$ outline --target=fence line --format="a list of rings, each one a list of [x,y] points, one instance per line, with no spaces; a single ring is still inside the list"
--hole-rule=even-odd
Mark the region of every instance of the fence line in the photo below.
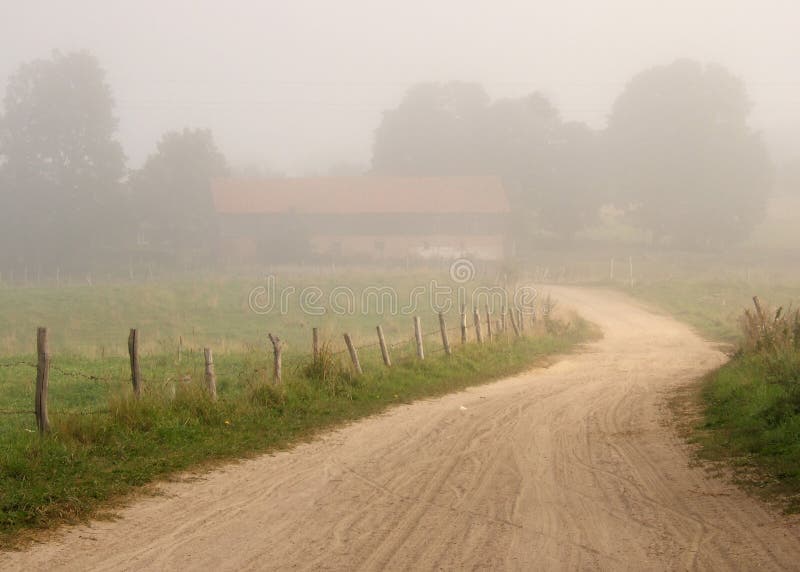
[[[497,340],[509,340],[505,308],[500,316],[489,313],[488,308],[483,317],[476,309],[472,312],[472,336],[466,336],[465,317],[469,315],[462,309],[460,325],[447,328],[443,313],[438,313],[438,326],[423,334],[419,316],[413,316],[413,336],[390,344],[385,343],[381,326],[377,328],[378,337],[376,341],[357,345],[349,334],[344,334],[346,348],[328,353],[334,357],[349,353],[355,375],[363,375],[363,368],[357,352],[378,347],[381,351],[384,367],[391,367],[390,352],[404,346],[409,351],[404,357],[416,356],[417,360],[425,360],[425,352],[452,354],[448,334],[460,331],[462,335],[460,346],[464,346],[471,342],[486,345]],[[37,368],[36,396],[34,402],[34,411],[24,410],[0,410],[0,415],[24,415],[35,414],[39,432],[43,434],[49,431],[47,394],[50,371],[70,378],[105,383],[125,383],[125,378],[90,374],[63,368],[52,362],[47,341],[47,328],[39,328],[37,332],[38,363],[23,361],[0,363],[0,368],[25,367]],[[204,356],[203,363],[195,366],[204,370],[205,385],[212,399],[216,399],[217,388],[216,383],[217,375],[232,376],[251,375],[269,371],[270,367],[242,368],[216,368],[211,348],[205,347],[202,354],[188,347],[190,355]],[[147,381],[141,375],[138,351],[139,331],[131,328],[128,339],[131,390],[138,400],[141,396]],[[283,345],[279,337],[268,334],[273,347],[272,375],[274,385],[282,382],[282,369],[281,352]],[[522,335],[522,309],[510,307],[507,311],[515,338]],[[54,413],[61,415],[93,415],[111,413],[110,409],[82,411],[68,411],[55,409]],[[318,328],[312,328],[312,359],[318,360],[321,352]],[[182,336],[179,342],[178,364],[186,355]],[[441,336],[441,343],[427,349],[431,337]],[[484,319],[488,336],[483,336],[482,328]],[[174,383],[178,380],[168,376],[166,382]],[[301,358],[295,365],[299,367],[304,365]]]

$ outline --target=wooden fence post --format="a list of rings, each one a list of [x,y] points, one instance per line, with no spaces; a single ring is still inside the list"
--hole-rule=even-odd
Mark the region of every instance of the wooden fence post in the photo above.
[[[518,328],[520,329],[520,333],[524,333],[525,329],[524,317],[522,309],[518,308],[517,310],[516,308]]]
[[[391,367],[391,361],[389,351],[387,346],[385,340],[382,328],[379,324],[376,329],[383,361],[386,367]]]
[[[138,350],[139,346],[139,342],[138,329],[132,328],[129,335],[128,343],[131,371],[131,378],[134,394],[138,398],[140,398],[142,393],[142,385]]]
[[[475,308],[473,313],[474,315],[474,324],[476,335],[477,342],[482,345],[483,341],[479,310]]]
[[[355,347],[349,334],[345,333],[344,335],[344,339],[355,370],[358,375],[364,374],[358,357],[356,346]]]
[[[212,350],[209,348],[204,348],[205,368],[205,379],[208,391],[213,401],[217,399],[216,377],[214,367]]]
[[[443,313],[439,311],[439,321],[440,327],[443,346],[446,355],[450,357],[451,352],[445,318]]]
[[[318,363],[320,355],[319,340],[319,332],[317,327],[312,328],[312,354],[314,363]]]
[[[513,308],[509,310],[509,317],[515,336],[516,337],[520,337],[520,331],[515,318]]]
[[[487,329],[487,342],[491,342],[493,338],[493,331],[491,315],[489,311],[488,302],[485,308],[486,321]]]
[[[268,336],[273,346],[274,362],[274,384],[282,384],[282,354],[283,344],[279,338],[269,333]]]
[[[633,289],[634,283],[634,276],[633,261],[632,256],[629,256],[629,287]]]
[[[423,337],[420,319],[417,315],[414,318],[414,329],[415,333],[416,349],[417,355],[420,360],[424,360],[424,354]]]
[[[183,340],[182,336],[179,336],[178,358],[178,363],[181,363],[183,350]]]
[[[467,323],[466,316],[465,307],[466,306],[462,305],[460,315],[461,340],[462,345],[466,345],[467,341]]]
[[[501,311],[500,324],[500,330],[504,333],[506,333],[507,329],[506,320],[506,309],[504,305]]]
[[[50,430],[47,401],[49,379],[50,359],[48,337],[48,329],[40,326],[37,330],[37,374],[35,400],[35,412],[38,430],[40,434],[45,434]]]

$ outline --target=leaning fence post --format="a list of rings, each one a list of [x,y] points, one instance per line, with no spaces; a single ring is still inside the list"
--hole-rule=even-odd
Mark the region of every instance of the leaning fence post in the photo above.
[[[138,329],[132,328],[129,335],[128,343],[131,371],[131,379],[134,393],[137,398],[140,398],[142,393],[142,387],[138,348],[139,348],[139,342]]]
[[[319,360],[320,351],[319,348],[319,332],[317,327],[312,328],[312,350],[313,360],[316,364]]]
[[[40,326],[37,330],[37,374],[35,400],[35,412],[38,430],[40,434],[44,434],[48,432],[50,428],[49,423],[47,400],[49,378],[50,360],[48,337],[48,329]]]
[[[451,350],[449,342],[445,319],[443,313],[439,311],[439,321],[441,333],[442,342],[445,353],[447,356],[451,356]]]
[[[491,316],[489,309],[488,302],[485,308],[487,331],[487,341],[491,342],[493,337],[492,321]]]
[[[280,338],[269,333],[268,336],[273,346],[274,362],[274,384],[282,384],[282,360],[281,356],[283,345]]]
[[[483,343],[479,310],[476,307],[473,312],[474,316],[474,324],[476,335],[477,342],[480,344]]]
[[[345,333],[344,338],[354,368],[357,374],[361,375],[363,372],[358,356],[356,347],[355,347],[349,334]]]
[[[214,367],[212,350],[209,348],[204,348],[205,368],[205,379],[208,391],[213,401],[217,399],[216,377]]]
[[[391,367],[391,361],[389,351],[385,341],[385,339],[382,328],[379,324],[376,329],[383,361],[386,367]]]
[[[461,307],[460,318],[461,340],[462,345],[466,345],[467,341],[467,324],[465,308],[463,304]]]
[[[424,360],[424,353],[423,338],[420,319],[417,315],[414,318],[414,326],[416,346],[416,351],[417,355],[420,360]]]

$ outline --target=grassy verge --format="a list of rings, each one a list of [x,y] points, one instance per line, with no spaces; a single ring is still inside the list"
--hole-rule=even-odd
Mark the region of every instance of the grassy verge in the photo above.
[[[735,469],[734,476],[739,483],[763,493],[769,498],[778,498],[788,512],[800,512],[800,355],[796,351],[778,354],[747,353],[737,357],[704,380],[701,394],[704,406],[704,419],[691,438],[701,446],[700,453],[704,459],[727,462]]]
[[[0,546],[13,546],[25,531],[49,528],[62,523],[79,521],[97,513],[98,509],[156,479],[209,462],[230,459],[284,447],[326,427],[379,412],[392,405],[449,392],[526,370],[545,356],[568,350],[594,334],[592,327],[576,318],[570,324],[552,327],[516,341],[457,347],[450,359],[439,352],[422,361],[400,355],[391,369],[381,367],[376,351],[361,356],[366,374],[355,378],[339,359],[326,351],[322,367],[286,356],[283,387],[276,387],[267,382],[268,358],[265,351],[223,355],[217,359],[219,400],[213,403],[202,389],[202,366],[197,355],[188,357],[178,366],[171,355],[148,358],[144,378],[149,381],[147,395],[140,401],[133,400],[124,381],[92,384],[66,375],[53,381],[52,435],[40,439],[33,431],[33,416],[3,417],[0,438]],[[24,370],[0,367],[0,388],[4,396],[0,405],[12,406],[30,402],[30,382],[17,383]],[[117,375],[125,369],[124,358],[97,360],[66,358],[58,362],[61,370],[77,369],[99,377]]]
[[[689,439],[699,445],[698,454],[701,459],[724,463],[733,468],[734,479],[740,484],[781,505],[789,512],[800,512],[800,353],[794,316],[786,312],[776,320],[774,311],[765,309],[761,318],[753,307],[746,319],[743,313],[745,308],[752,305],[752,294],[764,292],[764,297],[784,305],[784,309],[796,302],[800,288],[788,285],[770,285],[752,286],[742,282],[686,282],[639,286],[635,294],[684,320],[710,339],[732,344],[739,349],[729,362],[703,379],[699,391],[692,392],[690,404],[685,396],[677,402],[679,416],[699,406],[700,417],[693,419]]]

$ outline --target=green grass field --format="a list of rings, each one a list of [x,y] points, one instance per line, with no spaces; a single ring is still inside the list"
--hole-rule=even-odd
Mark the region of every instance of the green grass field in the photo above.
[[[84,519],[142,486],[181,470],[285,447],[324,428],[427,396],[437,395],[523,371],[547,355],[566,351],[597,333],[577,316],[566,322],[540,320],[536,329],[520,340],[501,335],[491,343],[460,345],[458,332],[451,332],[455,352],[449,359],[441,350],[437,317],[421,305],[428,357],[419,362],[410,341],[413,334],[411,316],[341,315],[309,316],[295,309],[284,315],[261,316],[248,311],[249,282],[233,280],[195,284],[86,287],[56,290],[25,289],[0,291],[3,308],[11,317],[1,325],[6,350],[0,357],[0,545],[12,546],[30,531]],[[32,411],[35,379],[31,349],[35,325],[48,324],[52,333],[52,363],[49,402],[52,433],[42,438],[36,432]],[[141,366],[146,392],[140,401],[133,399],[125,347],[128,326],[137,325],[144,339]],[[272,380],[272,356],[265,343],[268,330],[289,341],[284,358],[284,384],[275,387]],[[213,403],[204,388],[202,346],[214,346],[219,400]],[[341,350],[341,332],[350,331],[359,345],[364,374],[356,377]],[[394,362],[391,369],[384,368],[375,341],[374,325],[383,322]],[[324,366],[310,364],[311,327],[323,328]],[[401,285],[401,298],[425,277],[406,276],[391,280]],[[348,277],[354,288],[373,283],[370,276]],[[176,337],[185,336],[185,350],[178,360]],[[450,327],[456,326],[455,312],[449,313]]]
[[[739,321],[745,308],[752,306],[752,298],[755,294],[775,307],[800,307],[800,283],[777,284],[772,282],[752,282],[713,279],[709,280],[687,280],[657,281],[649,284],[639,284],[629,291],[634,296],[650,303],[664,310],[693,327],[708,339],[731,344],[735,344],[741,337]]]
[[[310,347],[311,327],[318,327],[325,336],[339,344],[343,331],[360,338],[373,338],[378,300],[369,290],[393,288],[397,310],[403,310],[410,305],[415,287],[425,287],[425,294],[416,296],[420,314],[427,331],[438,323],[427,299],[432,281],[455,291],[459,286],[446,275],[414,274],[383,274],[362,272],[348,275],[313,275],[288,274],[276,276],[273,298],[287,298],[286,312],[280,312],[280,299],[270,312],[265,307],[269,298],[254,289],[267,287],[265,278],[223,278],[212,280],[180,280],[166,283],[81,285],[58,288],[0,288],[0,306],[4,313],[0,325],[0,356],[31,354],[35,346],[35,331],[38,326],[48,326],[53,353],[98,357],[127,354],[128,328],[140,328],[142,351],[158,353],[177,352],[180,337],[187,348],[213,347],[216,353],[245,350],[255,345],[264,345],[269,331],[281,336],[295,350]],[[397,311],[392,315],[387,311],[381,319],[386,335],[408,337],[412,311]],[[324,315],[300,312],[300,294],[306,288],[318,288],[324,297],[313,307],[323,307]],[[466,285],[468,294],[485,283],[477,282]],[[251,292],[254,304],[261,314],[250,308]],[[448,315],[456,316],[454,308]]]

